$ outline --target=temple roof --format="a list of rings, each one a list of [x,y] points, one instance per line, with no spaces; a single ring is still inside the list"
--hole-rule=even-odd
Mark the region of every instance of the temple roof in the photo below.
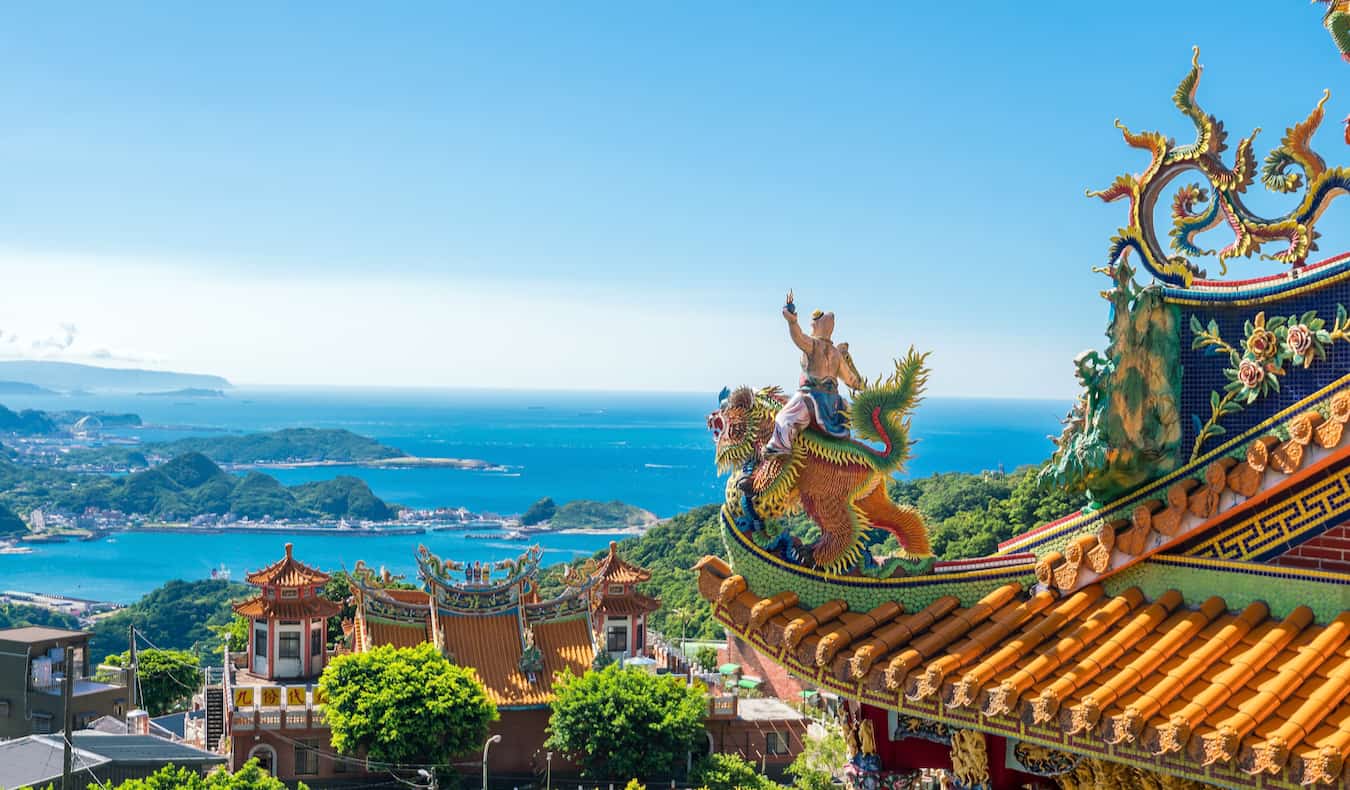
[[[638,593],[634,593],[629,595],[617,596],[601,596],[596,608],[597,612],[608,615],[621,616],[639,615],[655,611],[661,607],[661,600]]]
[[[592,577],[606,583],[621,584],[633,584],[648,581],[651,577],[650,572],[623,559],[617,554],[617,545],[616,541],[610,541],[608,554],[597,564]]]
[[[1249,786],[1252,774],[1286,775],[1301,784],[1341,783],[1350,746],[1350,638],[1350,610],[1318,624],[1309,606],[1296,606],[1278,617],[1258,599],[1233,612],[1223,597],[1212,596],[1196,609],[1185,608],[1182,594],[1173,588],[1150,598],[1137,586],[1110,594],[1098,583],[1059,598],[1052,590],[1034,591],[1015,582],[998,586],[973,605],[963,608],[955,596],[944,596],[913,612],[890,600],[860,613],[838,599],[806,611],[792,591],[753,590],[721,560],[709,557],[699,564],[699,592],[713,603],[715,618],[788,670],[843,695],[905,713],[1036,742],[1079,754],[1111,753],[1114,759],[1143,765],[1166,761],[1168,772],[1231,786]],[[1270,571],[1266,584],[1279,584],[1282,576],[1304,578],[1303,572]]]
[[[324,584],[331,578],[328,574],[295,560],[293,556],[293,543],[285,543],[285,556],[280,560],[260,570],[248,574],[246,580],[253,585],[272,585],[294,587]]]
[[[233,604],[232,610],[241,616],[253,618],[295,619],[312,618],[326,618],[339,615],[343,607],[339,603],[322,598],[311,598],[288,600],[268,599],[258,596],[243,602]]]

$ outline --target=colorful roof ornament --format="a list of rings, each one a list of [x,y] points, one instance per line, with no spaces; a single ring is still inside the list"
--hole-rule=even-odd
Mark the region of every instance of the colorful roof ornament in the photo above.
[[[1221,122],[1201,108],[1196,99],[1202,69],[1196,47],[1191,69],[1173,94],[1174,105],[1195,125],[1196,138],[1183,146],[1159,132],[1133,133],[1117,120],[1127,145],[1150,152],[1152,161],[1140,175],[1120,175],[1109,188],[1087,192],[1108,202],[1125,199],[1129,202],[1128,223],[1110,243],[1109,265],[1118,265],[1133,251],[1150,274],[1171,286],[1187,286],[1206,277],[1194,259],[1216,256],[1222,274],[1227,274],[1227,260],[1256,255],[1297,268],[1304,266],[1316,245],[1315,224],[1336,196],[1350,190],[1350,169],[1329,167],[1308,145],[1323,118],[1327,91],[1306,119],[1288,129],[1279,146],[1268,154],[1259,172],[1253,150],[1258,129],[1238,143],[1231,168],[1220,157],[1227,147],[1227,134]],[[1269,191],[1301,195],[1290,211],[1275,220],[1262,219],[1247,208],[1241,197],[1258,177]],[[1198,175],[1207,185],[1187,183],[1178,188],[1171,200],[1173,226],[1169,232],[1171,255],[1162,248],[1152,213],[1172,181],[1186,172]],[[1222,224],[1233,230],[1234,240],[1218,251],[1198,247],[1197,235]],[[1275,249],[1267,255],[1261,251],[1268,246]]]
[[[327,574],[293,558],[293,543],[285,543],[285,557],[262,569],[246,575],[247,583],[258,585],[270,585],[286,587],[295,587],[324,584],[332,578]]]

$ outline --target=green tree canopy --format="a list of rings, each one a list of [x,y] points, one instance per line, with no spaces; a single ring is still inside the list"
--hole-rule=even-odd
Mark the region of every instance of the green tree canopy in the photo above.
[[[285,783],[269,775],[258,766],[256,759],[250,759],[238,772],[218,771],[204,778],[191,769],[167,765],[145,779],[130,779],[112,787],[112,790],[287,790]],[[106,790],[106,786],[101,788],[98,784],[90,784],[89,790]],[[301,782],[296,790],[306,790],[307,786]]]
[[[847,749],[841,729],[836,725],[827,725],[824,732],[815,737],[809,730],[802,750],[787,769],[787,773],[794,778],[794,787],[804,790],[832,790],[834,777],[841,776],[847,762]]]
[[[556,683],[547,746],[569,755],[591,775],[642,777],[670,773],[702,737],[707,703],[701,687],[686,685],[681,678],[669,675],[654,675],[640,669],[624,669],[614,663],[599,671],[589,671],[578,677],[565,672]]]
[[[153,717],[181,709],[200,687],[199,665],[197,657],[191,653],[179,650],[144,649],[137,652],[137,673],[145,708]],[[124,667],[130,665],[130,650],[119,655],[109,656],[106,663],[115,666]]]
[[[221,580],[207,579],[189,582],[175,579],[152,591],[133,604],[97,621],[93,628],[94,636],[91,641],[91,658],[96,662],[127,647],[128,629],[131,624],[152,644],[160,648],[189,650],[203,657],[217,656],[222,637],[211,628],[229,624],[233,619],[230,602],[249,597],[255,591],[247,585]]]
[[[703,790],[773,790],[782,787],[758,773],[755,766],[737,754],[719,753],[709,756],[698,763],[691,776],[691,781]]]
[[[325,710],[332,735],[332,746],[341,752],[354,753],[364,748],[368,757],[376,761],[405,764],[443,763],[480,745],[491,723],[498,718],[497,710],[473,670],[452,664],[433,646],[426,643],[412,648],[379,647],[368,652],[338,656],[325,668],[318,685],[328,700]]]

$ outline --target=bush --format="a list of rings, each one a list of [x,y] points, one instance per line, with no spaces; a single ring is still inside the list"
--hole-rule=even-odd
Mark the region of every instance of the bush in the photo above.
[[[760,775],[753,764],[736,754],[719,753],[711,755],[698,763],[691,775],[691,781],[705,790],[774,790],[782,786]]]

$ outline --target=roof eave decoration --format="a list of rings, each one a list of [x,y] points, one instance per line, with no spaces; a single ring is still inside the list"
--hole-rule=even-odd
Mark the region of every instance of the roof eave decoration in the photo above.
[[[1222,273],[1226,273],[1229,258],[1258,256],[1298,268],[1305,264],[1311,251],[1317,250],[1315,224],[1336,196],[1350,190],[1350,169],[1327,167],[1325,161],[1308,146],[1323,117],[1328,91],[1305,120],[1287,129],[1280,145],[1268,154],[1258,174],[1265,188],[1288,195],[1302,191],[1302,197],[1290,212],[1274,220],[1263,219],[1247,209],[1241,197],[1258,176],[1253,146],[1259,128],[1238,143],[1232,168],[1225,165],[1220,155],[1227,149],[1227,134],[1221,121],[1205,113],[1195,99],[1202,69],[1196,47],[1191,69],[1173,94],[1174,105],[1196,126],[1196,139],[1183,146],[1159,132],[1134,133],[1117,120],[1127,145],[1151,152],[1151,163],[1140,175],[1122,174],[1108,188],[1087,192],[1109,203],[1123,198],[1129,201],[1128,223],[1111,242],[1108,262],[1114,266],[1134,251],[1151,274],[1167,284],[1186,286],[1205,275],[1192,258],[1216,256]],[[1163,250],[1153,223],[1153,209],[1171,181],[1187,171],[1195,171],[1209,184],[1209,191],[1194,183],[1181,186],[1172,198],[1171,256]],[[1201,249],[1195,236],[1222,223],[1234,232],[1234,241],[1219,251]],[[1261,248],[1268,244],[1283,246],[1276,252],[1264,255]]]
[[[469,570],[470,565],[452,560],[442,560],[424,545],[419,545],[416,555],[420,575],[427,583],[444,589],[449,588],[469,592],[488,594],[501,592],[531,580],[537,572],[542,556],[542,548],[536,544],[514,559],[508,559],[486,564],[480,568],[483,572],[483,582],[466,584],[464,580],[452,579],[449,574]],[[505,575],[495,580],[489,580],[492,571],[506,571]]]

